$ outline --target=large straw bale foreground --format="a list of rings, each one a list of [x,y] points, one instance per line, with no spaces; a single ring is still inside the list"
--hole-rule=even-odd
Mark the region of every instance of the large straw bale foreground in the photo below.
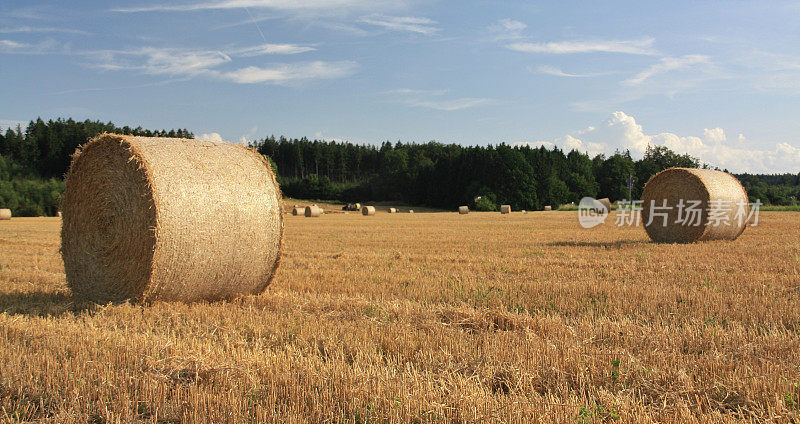
[[[647,233],[654,242],[684,243],[713,240],[734,240],[744,231],[749,210],[747,193],[739,181],[733,176],[725,172],[708,169],[671,168],[654,175],[646,184],[642,194],[642,218]],[[690,202],[701,202],[694,208],[688,208]],[[689,211],[693,209],[698,211],[697,220]],[[651,209],[651,204],[658,208],[664,207],[665,203],[668,209]],[[743,214],[740,220],[737,212]],[[651,211],[654,216],[650,219]]]
[[[263,291],[271,279],[279,262],[283,227],[280,192],[269,166],[260,155],[250,149],[227,143],[181,139],[134,137],[104,133],[91,141],[74,157],[67,177],[63,205],[62,252],[68,284],[75,295],[97,301],[130,299],[139,300],[180,300],[219,299]]]

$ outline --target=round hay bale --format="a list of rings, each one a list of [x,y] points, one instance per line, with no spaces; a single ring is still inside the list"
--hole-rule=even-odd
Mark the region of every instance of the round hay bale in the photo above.
[[[57,217],[61,218],[62,216],[62,212],[60,211],[57,212]]]
[[[501,214],[509,214],[511,211],[511,206],[509,205],[501,205],[501,211],[500,209]]]
[[[11,210],[9,209],[0,209],[0,220],[11,220],[12,216]]]
[[[526,210],[522,210],[520,211],[524,214],[527,214],[527,211]]]
[[[410,210],[407,212],[411,214],[415,213],[414,210]]]
[[[356,211],[357,211],[361,210],[362,206],[360,203],[355,203],[353,210]]]
[[[100,302],[120,300],[171,300],[188,301],[226,299],[242,294],[256,294],[262,292],[270,282],[278,266],[282,246],[283,222],[280,190],[268,163],[255,151],[235,144],[184,139],[136,137],[101,133],[74,155],[67,177],[63,201],[62,253],[68,285],[75,295]]]
[[[299,206],[295,205],[292,210],[291,214],[294,216],[298,216],[303,214],[305,209]]]
[[[396,213],[399,211],[395,208],[391,207],[388,209],[388,213]]]
[[[686,243],[713,240],[734,240],[743,232],[746,226],[745,219],[749,213],[748,195],[738,179],[725,172],[707,169],[669,168],[653,176],[645,185],[642,195],[642,222],[648,235],[654,242],[677,243]],[[739,203],[743,205],[743,216],[740,223],[736,215],[740,207]],[[689,202],[700,202],[691,210],[700,210],[693,214],[688,207]],[[647,225],[650,218],[652,201],[657,209],[653,210],[653,220]],[[684,208],[677,207],[682,199]],[[661,209],[665,201],[668,209]],[[679,222],[679,211],[684,222]],[[664,218],[666,214],[666,227]]]
[[[469,213],[469,209],[468,206],[459,206],[458,211],[458,213],[464,215],[462,214],[467,214]]]
[[[366,216],[370,216],[375,215],[375,207],[373,206],[363,206],[361,209],[362,215]]]
[[[548,205],[544,207],[544,211],[552,211],[552,206]]]
[[[311,206],[306,206],[304,212],[305,217],[317,217],[321,216],[324,212],[323,209],[316,205],[309,205]]]

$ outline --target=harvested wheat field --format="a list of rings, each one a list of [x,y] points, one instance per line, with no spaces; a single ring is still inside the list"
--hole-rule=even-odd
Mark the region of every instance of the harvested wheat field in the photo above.
[[[171,303],[94,305],[73,300],[67,287],[59,251],[59,218],[15,218],[0,225],[0,421],[99,422],[292,422],[409,423],[524,422],[796,422],[800,415],[800,212],[762,212],[759,226],[747,228],[737,240],[678,245],[651,243],[643,228],[617,227],[612,222],[588,231],[579,227],[576,212],[512,213],[500,221],[493,213],[378,214],[367,221],[357,214],[326,215],[315,220],[286,216],[284,254],[275,278],[264,294],[218,303]]]

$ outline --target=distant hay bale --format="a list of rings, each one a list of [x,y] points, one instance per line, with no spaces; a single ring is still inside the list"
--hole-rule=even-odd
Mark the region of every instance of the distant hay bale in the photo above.
[[[501,211],[500,209],[501,214],[509,214],[511,211],[511,206],[509,205],[501,205]]]
[[[235,144],[184,139],[137,137],[102,133],[86,145],[73,158],[67,177],[63,200],[62,253],[68,285],[76,296],[101,302],[130,299],[137,300],[171,300],[188,301],[226,299],[242,294],[261,293],[270,282],[278,266],[282,244],[283,224],[281,194],[269,165],[256,151]]]
[[[520,211],[524,214],[527,214],[527,211],[526,210],[522,210]]]
[[[57,217],[61,218],[62,216],[62,212],[60,211],[57,212]]]
[[[408,213],[412,213],[411,214],[415,213],[414,210],[409,210]]]
[[[469,209],[468,206],[459,206],[458,211],[458,213],[464,215],[462,214],[467,214],[469,213]]]
[[[544,211],[552,211],[552,206],[548,205],[544,207]]]
[[[610,212],[612,209],[612,205],[609,199],[610,198],[601,198],[603,199],[598,199],[596,200],[605,206],[607,211]]]
[[[743,232],[746,226],[745,220],[749,213],[748,195],[738,179],[725,172],[707,169],[670,168],[652,176],[643,189],[641,218],[647,233],[654,242],[685,243],[713,240],[734,240]],[[651,203],[655,206],[652,221],[649,226]],[[686,207],[691,202],[701,202],[691,209]],[[740,221],[737,216],[737,211],[744,214]],[[682,212],[683,222],[679,221],[678,212]],[[667,209],[660,209],[666,200]],[[682,199],[684,208],[677,207]],[[700,210],[696,214],[691,210]]]
[[[362,215],[366,216],[370,216],[375,215],[375,207],[373,206],[363,206],[361,209]]]
[[[395,208],[391,207],[388,209],[388,213],[396,213],[399,211]]]
[[[316,205],[309,205],[304,208],[304,216],[307,217],[317,217],[321,216],[324,212],[323,209]]]
[[[10,209],[0,209],[0,220],[9,220],[12,218],[12,214]]]
[[[295,204],[292,210],[292,215],[294,216],[298,216],[303,214],[305,209]]]

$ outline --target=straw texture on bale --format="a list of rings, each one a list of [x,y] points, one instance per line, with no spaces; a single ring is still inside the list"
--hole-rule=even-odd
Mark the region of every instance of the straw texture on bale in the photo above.
[[[509,205],[501,205],[501,211],[500,209],[501,214],[509,214],[511,211],[511,206]]]
[[[323,210],[323,209],[316,205],[309,205],[311,206],[306,206],[304,212],[305,217],[318,217],[322,215],[324,211]]]
[[[468,206],[460,206],[458,209],[458,213],[461,214],[467,214],[469,213],[469,209]]]
[[[392,207],[388,209],[388,213],[397,213],[397,209]]]
[[[552,211],[552,206],[548,205],[544,207],[544,211]]]
[[[362,214],[362,215],[367,216],[375,215],[375,207],[373,206],[363,206],[361,210]]]
[[[12,214],[10,209],[0,209],[0,220],[9,220],[12,218]]]
[[[280,190],[268,163],[256,151],[228,143],[183,139],[138,137],[101,133],[74,155],[67,177],[63,202],[62,253],[68,285],[75,295],[97,301],[131,300],[171,300],[188,301],[226,299],[242,294],[257,294],[264,290],[274,275],[280,260],[283,230]]]
[[[743,232],[746,226],[745,219],[749,213],[748,196],[745,190],[737,178],[725,172],[707,169],[670,168],[652,176],[645,186],[642,195],[642,222],[647,233],[653,241],[671,243],[686,243],[713,240],[734,240]],[[685,224],[678,223],[679,203],[681,199],[686,206],[690,201],[701,201],[695,209],[700,211],[700,218],[696,226],[693,219]],[[651,201],[658,208],[662,207],[665,200],[668,209],[655,210],[652,222],[648,225]],[[742,203],[743,216],[740,224],[736,214]],[[717,215],[721,219],[709,219],[711,214],[709,208],[714,209],[713,215]],[[681,218],[689,217],[685,206]],[[667,215],[665,227],[663,214]]]
[[[604,205],[607,211],[609,212],[612,210],[611,207],[611,203],[609,198],[601,198],[603,199],[598,199],[597,201]]]

